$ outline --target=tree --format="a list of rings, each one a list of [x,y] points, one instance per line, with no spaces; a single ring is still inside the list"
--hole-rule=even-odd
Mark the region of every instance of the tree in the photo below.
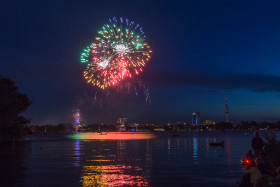
[[[26,94],[19,93],[19,89],[11,79],[7,78],[4,77],[0,75],[0,132],[12,134],[13,133],[20,130],[20,128],[25,124],[27,124],[31,121],[20,115],[32,104],[30,103],[32,103]]]

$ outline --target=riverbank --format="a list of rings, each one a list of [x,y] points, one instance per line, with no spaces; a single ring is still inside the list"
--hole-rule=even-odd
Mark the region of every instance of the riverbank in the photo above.
[[[264,186],[280,186],[280,179],[276,179],[278,174],[280,178],[280,139],[277,139],[277,135],[274,133],[269,133],[271,134],[267,134],[263,135],[264,142],[264,146],[262,151],[257,156],[250,154],[247,153],[243,159],[242,158],[243,172],[243,178],[239,183],[234,186],[238,187],[241,184],[247,182],[244,180],[251,178],[251,182],[255,185]],[[255,177],[259,175],[258,179]]]

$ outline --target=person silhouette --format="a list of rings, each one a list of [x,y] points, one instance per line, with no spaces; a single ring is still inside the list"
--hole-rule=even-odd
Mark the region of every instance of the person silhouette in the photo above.
[[[256,131],[254,134],[254,136],[252,140],[252,147],[254,151],[255,155],[255,157],[256,157],[260,156],[263,152],[263,149],[264,143],[261,137],[259,137],[259,132]]]

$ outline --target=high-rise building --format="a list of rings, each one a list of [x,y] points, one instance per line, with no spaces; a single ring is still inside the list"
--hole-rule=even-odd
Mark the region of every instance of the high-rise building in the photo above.
[[[225,111],[226,119],[226,123],[229,123],[229,112],[227,100],[227,96],[226,99],[226,106]]]
[[[192,125],[195,126],[200,125],[200,112],[194,112],[192,116]]]

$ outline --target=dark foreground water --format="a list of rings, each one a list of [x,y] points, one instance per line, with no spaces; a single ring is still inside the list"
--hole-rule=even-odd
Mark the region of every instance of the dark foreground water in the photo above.
[[[138,135],[138,138],[132,140],[131,135],[124,134],[124,139],[121,134],[116,135],[112,134],[111,138],[107,138],[110,133],[106,135],[90,134],[85,135],[81,134],[69,137],[59,134],[35,134],[27,137],[25,141],[13,146],[5,147],[0,150],[1,165],[0,186],[72,186],[209,186],[231,186],[241,179],[242,171],[240,160],[249,149],[253,133],[237,132],[183,132],[181,133],[157,133],[155,138],[151,135]],[[224,147],[210,147],[209,142],[221,140],[225,142]],[[91,139],[81,139],[85,137],[91,137]],[[173,136],[175,134],[180,136]]]

